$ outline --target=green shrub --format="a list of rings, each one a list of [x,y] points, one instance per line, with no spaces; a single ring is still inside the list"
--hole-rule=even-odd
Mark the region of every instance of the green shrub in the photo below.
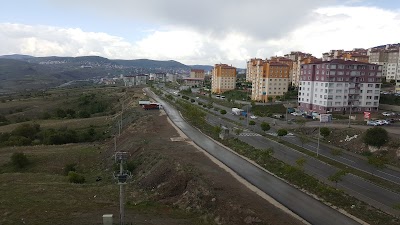
[[[84,176],[77,173],[73,171],[70,171],[68,174],[68,179],[70,183],[74,183],[81,184],[85,182],[85,180]]]
[[[324,127],[320,128],[320,135],[324,137],[325,138],[330,135],[330,129],[327,127]]]
[[[389,138],[388,133],[385,129],[379,127],[375,127],[373,128],[369,128],[365,133],[363,137],[363,140],[365,144],[377,147],[381,147],[383,145],[388,142]]]
[[[190,100],[192,103],[196,101],[193,99]]]
[[[255,125],[257,123],[255,121],[251,120],[250,122],[249,120],[249,125]]]
[[[74,163],[69,163],[71,164],[66,164],[64,168],[64,174],[65,176],[69,175],[70,170],[71,171],[76,172],[76,165],[78,164]]]
[[[29,165],[30,163],[27,157],[24,153],[13,153],[11,157],[11,161],[12,165],[18,168],[23,168]]]
[[[283,136],[287,135],[288,131],[287,133],[287,130],[283,129],[279,129],[278,131],[277,129],[277,135],[279,136]]]
[[[262,127],[260,128],[264,131],[266,131],[270,130],[270,126],[269,123],[265,122],[262,122],[260,126]]]
[[[220,109],[220,113],[223,115],[227,113],[226,110],[222,109],[221,111]]]

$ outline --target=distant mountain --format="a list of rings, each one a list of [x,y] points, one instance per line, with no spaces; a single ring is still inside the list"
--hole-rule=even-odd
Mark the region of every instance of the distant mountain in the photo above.
[[[128,67],[143,68],[148,68],[146,69],[155,68],[159,68],[178,69],[184,69],[188,70],[190,69],[188,66],[176,61],[172,60],[167,61],[163,61],[144,59],[138,59],[134,60],[111,60],[114,62],[122,66]]]
[[[27,60],[35,57],[28,55],[15,54],[11,54],[13,55],[6,55],[0,56],[0,58],[7,59],[23,60]]]
[[[55,56],[43,57],[36,57],[25,55],[6,55],[0,57],[0,93],[7,93],[22,90],[28,90],[35,89],[57,85],[61,83],[73,80],[82,80],[94,78],[111,77],[119,76],[121,74],[133,74],[144,73],[161,72],[185,74],[189,74],[190,67],[179,62],[171,60],[167,61],[161,61],[145,59],[129,60],[111,60],[103,57],[95,56],[69,57],[59,57]]]
[[[211,71],[213,68],[213,66],[205,65],[189,65],[190,68],[195,69],[200,69],[206,71]]]

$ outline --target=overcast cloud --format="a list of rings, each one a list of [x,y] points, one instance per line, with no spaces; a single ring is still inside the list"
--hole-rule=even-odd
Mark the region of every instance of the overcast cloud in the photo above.
[[[399,42],[400,32],[400,12],[371,6],[334,5],[338,1],[320,1],[316,0],[302,1],[283,0],[279,1],[268,1],[262,0],[244,1],[240,0],[224,1],[206,0],[197,2],[173,0],[167,1],[157,0],[139,1],[79,1],[75,0],[65,1],[55,1],[45,0],[51,7],[67,12],[77,10],[98,23],[106,21],[115,25],[143,23],[150,30],[144,30],[136,38],[121,35],[117,36],[106,32],[108,27],[102,32],[93,32],[76,27],[49,26],[42,22],[41,25],[16,23],[12,21],[0,21],[0,40],[2,44],[0,54],[10,54],[17,53],[38,56],[46,56],[50,55],[67,56],[98,55],[114,59],[126,59],[147,58],[165,60],[173,59],[188,64],[202,64],[227,63],[243,68],[247,59],[254,57],[266,58],[275,55],[281,55],[294,51],[310,52],[319,57],[321,53],[334,49],[351,49],[357,47],[370,47],[383,44]],[[129,31],[132,27],[127,26],[120,28]]]

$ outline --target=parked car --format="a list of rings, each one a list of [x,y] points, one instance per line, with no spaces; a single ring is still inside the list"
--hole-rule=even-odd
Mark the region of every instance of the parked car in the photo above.
[[[367,121],[367,125],[370,126],[377,126],[379,125],[375,122],[377,121],[369,120],[371,121]]]
[[[292,112],[291,115],[295,116],[299,116],[304,115],[302,113],[298,112]]]
[[[387,112],[383,112],[382,115],[387,116],[394,116],[395,114],[396,113]]]
[[[384,120],[376,120],[375,123],[380,126],[383,125],[384,125],[386,124],[382,121]]]
[[[304,114],[303,117],[307,119],[313,119],[313,116],[312,115]]]
[[[258,117],[253,115],[249,117],[252,119],[256,119]]]

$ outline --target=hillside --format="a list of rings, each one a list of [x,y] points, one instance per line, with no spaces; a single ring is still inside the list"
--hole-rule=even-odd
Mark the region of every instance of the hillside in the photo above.
[[[190,67],[174,60],[162,61],[146,59],[126,60],[111,60],[103,57],[97,56],[65,57],[50,56],[46,57],[35,57],[27,55],[8,55],[0,56],[0,94],[5,93],[49,87],[73,80],[81,80],[111,76],[117,76],[121,74],[132,74],[143,73],[162,72],[184,74],[190,73]],[[193,66],[203,68],[208,71],[212,66]]]

